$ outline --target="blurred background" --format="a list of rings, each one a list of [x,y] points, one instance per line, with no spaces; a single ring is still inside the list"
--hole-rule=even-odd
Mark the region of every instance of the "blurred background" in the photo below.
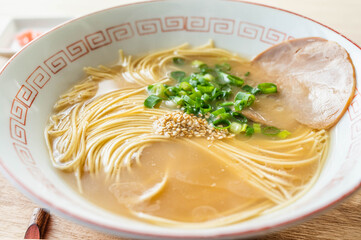
[[[361,44],[361,0],[304,0],[300,1],[294,0],[247,0],[250,2],[254,2],[273,6],[289,10],[306,16],[318,21],[339,31],[351,39]],[[0,19],[6,17],[74,17],[83,15],[91,12],[121,4],[133,2],[138,0],[108,0],[104,1],[88,0],[0,0]],[[355,32],[354,29],[360,29]]]

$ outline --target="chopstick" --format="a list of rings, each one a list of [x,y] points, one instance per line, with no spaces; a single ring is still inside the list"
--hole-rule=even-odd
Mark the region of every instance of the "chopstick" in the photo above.
[[[43,208],[35,208],[32,215],[30,219],[29,225],[25,233],[24,239],[42,239],[44,236],[47,223],[50,215],[48,210],[47,210]]]

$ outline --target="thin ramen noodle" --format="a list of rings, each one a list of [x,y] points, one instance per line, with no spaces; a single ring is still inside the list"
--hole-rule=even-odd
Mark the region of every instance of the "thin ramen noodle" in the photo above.
[[[181,58],[187,61],[200,60],[210,65],[226,61],[232,68],[232,74],[237,75],[250,71],[248,82],[253,83],[264,76],[259,70],[252,68],[249,62],[225,50],[216,48],[210,43],[197,48],[189,48],[186,44],[178,47],[153,53],[134,59],[130,56],[124,57],[122,51],[119,62],[111,67],[85,68],[88,78],[75,86],[58,100],[45,130],[45,137],[53,166],[63,172],[75,173],[77,185],[80,192],[91,201],[117,214],[163,226],[191,228],[215,227],[234,223],[265,214],[290,204],[309,190],[318,177],[326,157],[329,138],[326,130],[314,130],[289,120],[290,114],[286,107],[281,106],[274,96],[261,97],[255,104],[269,101],[269,109],[284,117],[284,122],[280,121],[292,134],[286,138],[282,139],[254,134],[252,137],[237,135],[211,141],[204,137],[170,137],[166,135],[155,134],[153,126],[154,120],[179,109],[170,110],[164,104],[157,108],[145,108],[144,101],[148,95],[146,90],[148,85],[159,83],[171,84],[175,81],[170,77],[170,72],[181,69],[188,73],[192,71],[191,67],[180,67],[173,64],[172,59]]]

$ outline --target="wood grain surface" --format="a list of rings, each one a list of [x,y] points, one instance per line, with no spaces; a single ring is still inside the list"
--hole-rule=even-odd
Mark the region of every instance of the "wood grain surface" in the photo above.
[[[361,191],[359,191],[339,205],[304,223],[257,238],[261,240],[322,239],[344,239],[348,240],[361,239]],[[305,0],[301,1],[279,0],[254,0],[256,2],[274,6],[296,12],[321,22],[335,29],[345,35],[356,43],[361,45],[361,0]],[[0,0],[0,16],[21,17],[60,16],[76,16],[119,4],[120,0],[94,1],[81,0],[77,1],[67,0],[42,0],[22,1]],[[0,175],[0,239],[19,239],[23,237],[34,208],[38,207],[24,196],[7,181],[4,177]],[[68,221],[55,215],[51,215],[45,235],[47,239],[125,239],[107,235]],[[131,0],[124,0],[121,2],[131,2]],[[24,6],[18,9],[20,5]]]

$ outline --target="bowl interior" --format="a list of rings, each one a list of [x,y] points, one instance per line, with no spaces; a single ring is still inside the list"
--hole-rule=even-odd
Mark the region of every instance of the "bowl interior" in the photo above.
[[[361,96],[357,90],[351,105],[339,123],[331,131],[331,144],[329,154],[321,175],[312,189],[303,197],[287,207],[261,217],[234,225],[211,229],[169,229],[138,222],[120,217],[97,207],[86,201],[70,188],[55,171],[50,162],[43,135],[43,131],[53,106],[59,95],[68,89],[75,83],[85,77],[82,68],[86,66],[110,65],[118,61],[118,49],[123,49],[125,54],[138,55],[175,46],[187,42],[194,46],[202,45],[212,38],[217,47],[226,49],[250,59],[272,45],[288,39],[313,36],[322,37],[339,43],[348,51],[353,61],[359,86],[359,78],[358,69],[361,69],[361,51],[357,46],[338,33],[309,19],[281,10],[254,4],[235,1],[203,0],[172,0],[168,1],[157,1],[120,6],[76,19],[52,30],[26,47],[1,71],[0,80],[0,133],[0,164],[4,173],[19,186],[22,191],[34,200],[49,207],[57,213],[101,230],[105,230],[126,236],[141,235],[145,236],[226,237],[239,235],[247,236],[302,219],[328,206],[347,195],[359,186],[361,177],[361,162],[356,159],[361,153]]]

